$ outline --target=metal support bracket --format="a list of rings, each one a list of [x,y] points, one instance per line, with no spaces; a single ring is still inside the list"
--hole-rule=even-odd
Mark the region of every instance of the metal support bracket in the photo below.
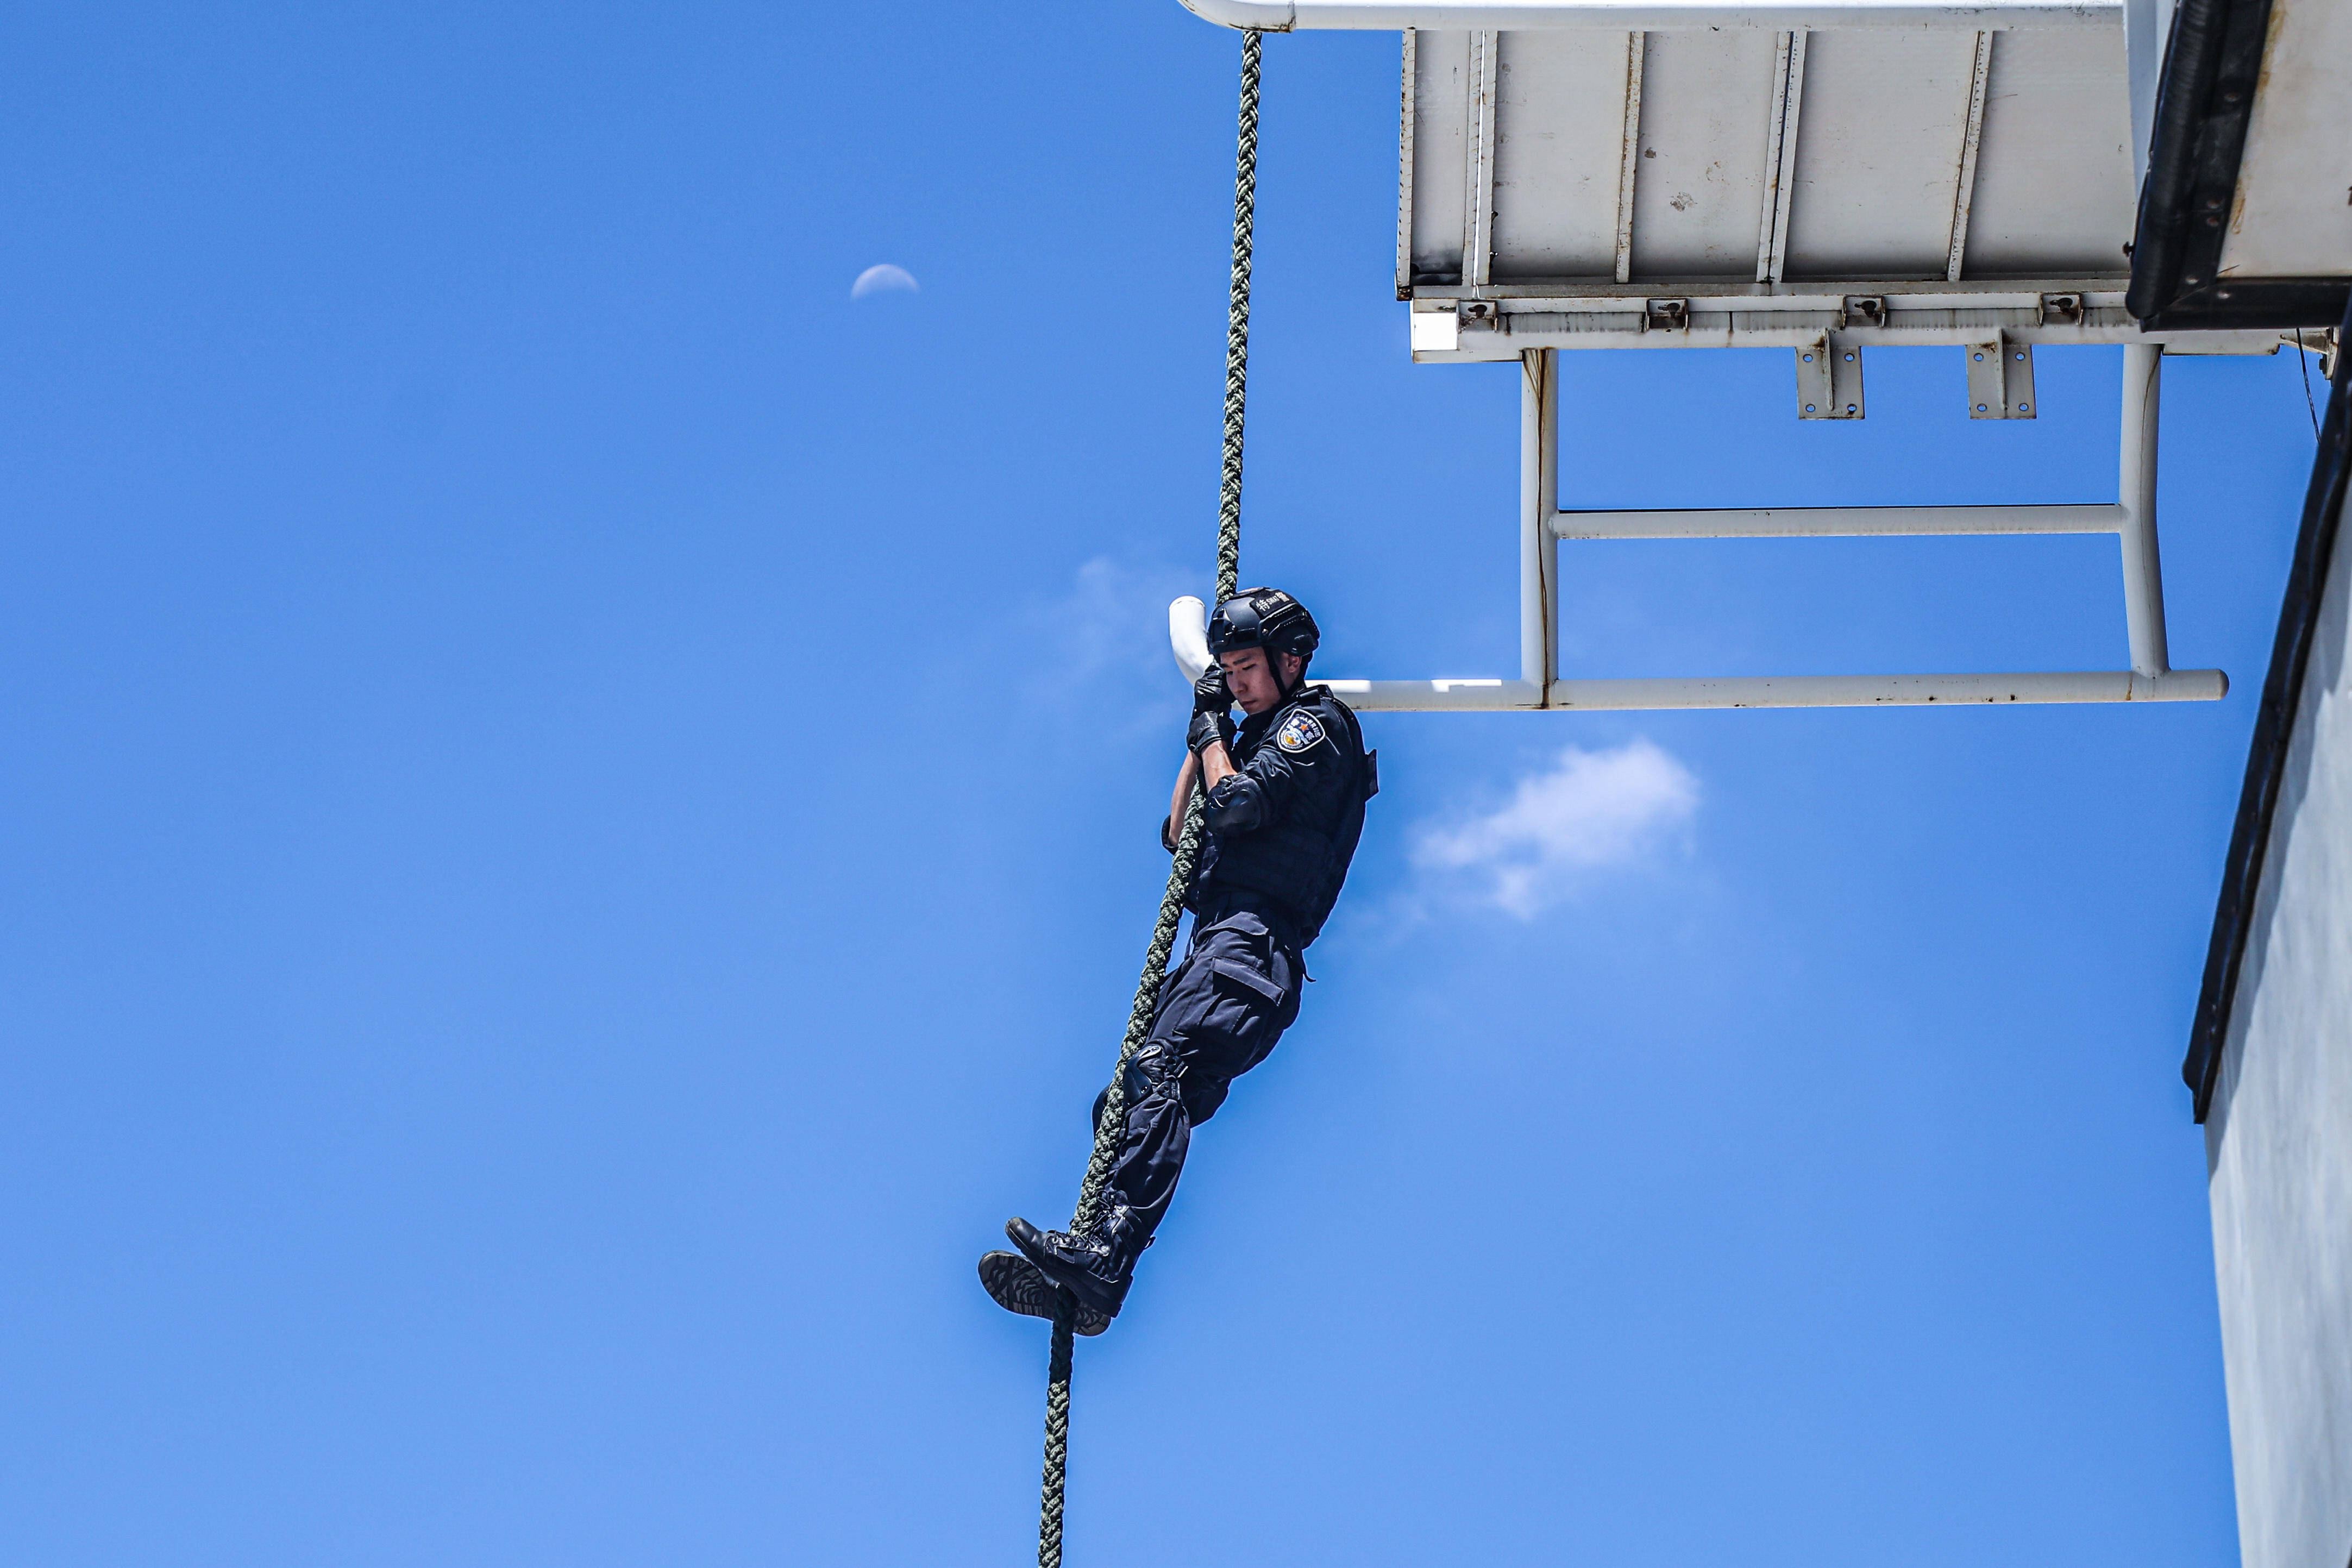
[[[2002,335],[1966,346],[1969,412],[1971,419],[2030,419],[2035,417],[2032,344]]]
[[[2228,679],[2220,669],[2176,670],[2169,668],[2155,514],[2160,344],[2133,342],[2125,347],[2117,500],[2111,504],[1563,511],[1558,509],[1559,381],[1556,349],[1529,349],[1521,355],[1520,677],[1402,681],[1336,679],[1326,683],[1354,706],[1370,710],[1636,710],[2214,700],[2227,694]],[[1565,540],[1858,537],[2114,533],[2120,548],[2129,668],[2120,670],[1607,679],[1561,679],[1557,671],[1559,542]],[[1171,638],[1187,679],[1196,679],[1207,661],[1200,600],[1186,598],[1171,606]],[[2002,417],[2032,417],[2031,361],[1996,353],[1993,371],[2006,378]],[[1853,360],[1828,360],[1843,334],[1829,333],[1811,364],[1800,354],[1800,378],[1819,374],[1835,387],[1838,365],[1852,365],[1853,413],[1815,416],[1860,417],[1859,346]],[[1970,358],[1972,394],[1979,363]]]
[[[1862,347],[1856,340],[1844,332],[1831,332],[1796,350],[1798,417],[1801,419],[1858,419],[1864,416]]]

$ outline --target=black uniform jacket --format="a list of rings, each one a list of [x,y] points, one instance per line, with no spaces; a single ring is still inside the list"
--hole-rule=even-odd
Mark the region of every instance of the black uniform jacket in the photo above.
[[[1356,716],[1323,685],[1307,685],[1270,710],[1245,718],[1230,750],[1237,771],[1209,792],[1205,803],[1206,840],[1188,902],[1196,912],[1236,903],[1259,908],[1270,902],[1300,948],[1314,941],[1335,903],[1360,836],[1366,802],[1377,792],[1377,753],[1366,752]]]

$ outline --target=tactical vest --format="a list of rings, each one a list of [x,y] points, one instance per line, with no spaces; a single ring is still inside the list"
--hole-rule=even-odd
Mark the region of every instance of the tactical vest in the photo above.
[[[1274,744],[1284,725],[1303,712],[1321,725],[1324,736],[1311,765],[1295,765],[1280,820],[1245,833],[1208,833],[1190,901],[1196,910],[1220,902],[1222,894],[1258,895],[1274,902],[1287,918],[1301,948],[1313,942],[1335,904],[1360,837],[1367,802],[1377,793],[1377,753],[1366,753],[1356,716],[1324,686],[1303,686],[1279,707],[1244,721],[1232,748],[1235,767],[1244,771],[1263,748]]]

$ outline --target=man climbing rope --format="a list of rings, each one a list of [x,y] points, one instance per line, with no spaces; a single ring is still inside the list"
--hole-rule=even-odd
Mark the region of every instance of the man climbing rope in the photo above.
[[[1186,1156],[1192,1129],[1215,1113],[1234,1079],[1265,1059],[1298,1012],[1304,953],[1332,910],[1360,835],[1366,802],[1377,792],[1376,754],[1365,752],[1355,715],[1325,687],[1304,681],[1320,635],[1308,611],[1286,592],[1252,587],[1220,604],[1206,627],[1213,664],[1195,685],[1194,712],[1161,841],[1173,853],[1193,790],[1205,786],[1205,844],[1186,901],[1195,919],[1186,956],[1163,982],[1149,1036],[1124,1065],[1126,1118],[1097,1220],[1076,1234],[1042,1230],[1017,1217],[1005,1226],[1020,1255],[992,1251],[980,1263],[983,1286],[1008,1310],[1051,1319],[1057,1287],[1076,1298],[1077,1333],[1100,1333],[1121,1309],[1136,1262],[1166,1213]],[[1236,704],[1246,716],[1236,728],[1228,710]],[[1098,1127],[1108,1090],[1095,1105]]]

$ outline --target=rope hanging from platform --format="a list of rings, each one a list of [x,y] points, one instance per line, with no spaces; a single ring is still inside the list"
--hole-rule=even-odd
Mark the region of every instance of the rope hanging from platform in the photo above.
[[[1219,603],[1237,592],[1261,47],[1260,32],[1243,32],[1216,583]],[[1087,1233],[1097,1221],[1126,1119],[1126,1065],[1148,1036],[1200,849],[1202,831],[1202,791],[1195,788],[1190,797],[1169,877],[1115,1068],[1096,1129],[1096,1139],[1072,1222],[1073,1232]],[[1039,1544],[1039,1568],[1060,1568],[1076,1302],[1067,1291],[1060,1291],[1051,1335]]]

